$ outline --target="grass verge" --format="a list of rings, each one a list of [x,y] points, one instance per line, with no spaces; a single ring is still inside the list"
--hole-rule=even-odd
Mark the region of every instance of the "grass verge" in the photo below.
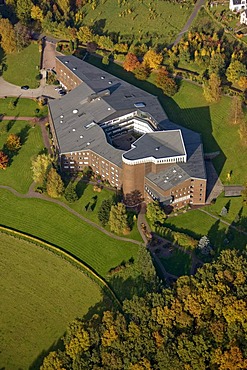
[[[35,115],[39,116],[39,117],[48,115],[47,114],[47,108],[46,106],[42,107],[39,106],[35,100],[26,98],[20,98],[16,97],[18,98],[4,98],[0,99],[0,115],[12,116],[17,117],[35,117]],[[36,109],[39,109],[39,112],[36,113]]]

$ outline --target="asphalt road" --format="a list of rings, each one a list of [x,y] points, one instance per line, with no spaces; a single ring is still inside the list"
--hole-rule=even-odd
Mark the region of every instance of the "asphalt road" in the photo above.
[[[189,29],[194,19],[197,15],[197,14],[203,5],[205,4],[206,0],[198,0],[194,7],[194,9],[188,20],[185,25],[181,31],[177,36],[177,37],[171,46],[174,45],[178,44],[182,37],[183,37],[184,33],[186,33]]]

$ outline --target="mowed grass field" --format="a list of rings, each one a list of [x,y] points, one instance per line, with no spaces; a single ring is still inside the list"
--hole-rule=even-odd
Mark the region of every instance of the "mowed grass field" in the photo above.
[[[1,342],[0,367],[5,370],[28,369],[38,358],[43,351],[47,352],[59,339],[64,333],[69,323],[77,317],[82,317],[88,310],[101,300],[102,296],[100,287],[78,269],[54,254],[31,243],[0,233],[0,287]]]
[[[105,0],[104,2],[100,2],[94,10],[92,5],[88,4],[82,8],[85,15],[83,19],[83,24],[92,25],[99,33],[103,31],[109,34],[115,32],[123,41],[126,39],[133,39],[142,43],[146,42],[152,39],[153,44],[168,44],[172,42],[183,27],[193,9],[191,5],[187,4],[180,4],[172,3],[161,0],[146,0],[140,1],[136,0],[120,1]]]
[[[4,98],[0,99],[0,115],[12,116],[17,117],[34,117],[36,113],[35,110],[38,109],[41,111],[39,113],[44,116],[47,115],[47,108],[46,106],[42,107],[39,106],[36,101],[32,99],[24,98],[10,97],[12,98]]]
[[[0,170],[0,185],[6,185],[12,187],[16,190],[21,193],[26,193],[33,180],[32,181],[31,161],[44,147],[41,131],[39,126],[32,127],[28,122],[24,121],[2,121],[0,124],[0,149],[1,151],[6,141],[9,134],[12,133],[19,135],[21,137],[22,145],[19,151],[15,154],[11,160],[10,166],[5,170]]]
[[[7,81],[18,86],[27,85],[31,88],[37,88],[39,85],[39,81],[35,78],[39,74],[40,64],[40,56],[38,44],[32,43],[27,47],[20,52],[7,55],[4,57],[4,61],[5,67],[3,73],[3,78]]]
[[[105,277],[111,268],[119,265],[123,260],[128,261],[131,257],[136,258],[138,246],[129,242],[114,240],[100,231],[84,222],[58,205],[50,202],[38,199],[23,199],[15,196],[7,190],[0,189],[0,201],[1,207],[0,224],[11,227],[38,237],[51,243],[63,248],[71,253],[79,259],[89,265],[101,275]]]

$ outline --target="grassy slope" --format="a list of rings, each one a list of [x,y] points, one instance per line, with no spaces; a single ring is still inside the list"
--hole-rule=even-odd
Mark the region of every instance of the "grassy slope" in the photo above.
[[[2,98],[4,99],[0,99],[0,115],[3,115],[19,117],[34,117],[36,113],[35,111],[37,108],[41,111],[39,113],[43,115],[47,115],[47,107],[44,107],[40,108],[36,102],[36,101],[31,99],[25,98],[17,99],[19,98]],[[14,108],[12,103],[16,103],[16,107],[15,105]]]
[[[9,132],[1,133],[0,138],[0,148],[2,148],[7,138],[10,133],[14,133],[20,135],[22,138],[22,142],[25,141],[22,146],[18,153],[14,156],[10,165],[5,171],[1,170],[0,173],[0,184],[10,186],[14,188],[18,191],[22,193],[27,193],[28,189],[32,182],[31,163],[31,158],[36,156],[42,149],[44,147],[42,139],[41,131],[39,126],[32,128],[28,123],[23,121],[8,122],[2,121],[4,122],[0,122],[0,130],[7,125],[9,126]]]
[[[174,3],[165,2],[161,0],[149,1],[151,0],[136,1],[138,0],[127,1],[126,5],[120,6],[118,5],[118,1],[107,0],[97,6],[94,11],[89,3],[86,7],[82,7],[86,14],[86,15],[82,21],[89,25],[93,25],[97,28],[97,22],[99,26],[98,29],[103,29],[104,31],[109,33],[114,32],[123,36],[126,35],[130,37],[134,36],[135,41],[145,42],[149,40],[148,34],[152,37],[155,44],[159,43],[163,44],[172,42],[183,27],[192,10],[192,7],[188,5],[181,5]],[[131,13],[120,17],[120,13],[123,13],[126,9],[131,9]],[[155,18],[151,15],[155,13]]]
[[[3,78],[7,81],[18,86],[27,85],[31,88],[37,88],[39,85],[39,81],[36,80],[36,77],[39,72],[40,58],[40,54],[38,50],[38,44],[31,44],[26,48],[18,53],[11,54],[6,56],[4,63],[6,65],[6,69],[3,73]]]
[[[81,272],[70,264],[57,256],[41,248],[29,243],[0,233],[1,294],[0,292],[1,304],[0,312],[1,318],[1,345],[0,364],[9,370],[18,368],[27,369],[43,351],[47,351],[64,333],[68,325],[74,318],[84,316],[88,309],[101,300],[101,290],[96,284]]]
[[[42,200],[34,199],[21,199],[16,197],[9,192],[1,189],[0,194],[1,209],[0,224],[12,227],[39,237],[67,250],[80,259],[88,264],[100,274],[105,277],[109,269],[132,257],[136,257],[138,247],[128,242],[118,241],[110,238],[101,232],[85,223],[59,206]]]

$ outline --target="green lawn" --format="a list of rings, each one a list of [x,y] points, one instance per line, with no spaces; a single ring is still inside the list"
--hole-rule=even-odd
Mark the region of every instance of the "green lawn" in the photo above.
[[[100,225],[98,218],[98,212],[101,205],[102,201],[106,199],[110,199],[115,196],[116,192],[114,189],[110,190],[108,189],[104,189],[100,192],[94,192],[92,184],[87,184],[82,181],[78,181],[76,189],[79,195],[79,200],[74,203],[68,203],[64,198],[64,202],[68,204],[72,208],[85,217],[91,220]],[[137,223],[135,222],[131,231],[126,237],[137,240],[141,242],[143,241],[137,228]],[[87,211],[85,207],[89,204],[94,207],[89,206]],[[106,229],[110,231],[109,227]]]
[[[220,222],[208,215],[198,210],[193,210],[179,216],[169,217],[166,221],[164,225],[170,227],[174,230],[180,231],[188,234],[197,239],[204,235],[207,235],[214,246],[217,253],[224,248],[229,248],[244,249],[247,243],[247,236],[233,229],[229,229],[228,226]],[[224,241],[227,238],[230,242],[225,246]]]
[[[5,143],[7,138],[10,133],[14,133],[20,135],[22,142],[22,146],[18,153],[12,158],[9,167],[5,170],[0,170],[0,184],[10,186],[22,193],[26,193],[33,180],[32,179],[31,162],[31,158],[36,156],[43,148],[44,146],[41,133],[41,130],[39,126],[31,127],[28,122],[22,121],[2,121],[0,124],[0,149],[2,149]]]
[[[0,292],[1,306],[0,310],[1,320],[1,346],[0,361],[1,367],[7,370],[28,369],[31,364],[36,363],[35,368],[39,369],[37,359],[43,351],[47,352],[60,338],[64,333],[69,323],[77,317],[81,317],[102,298],[101,290],[97,284],[72,265],[54,254],[35,245],[8,235],[0,233],[0,246],[1,262],[0,277],[1,284]]]
[[[19,117],[35,117],[36,113],[36,109],[40,109],[38,115],[41,116],[46,116],[47,114],[47,108],[46,106],[42,107],[39,107],[39,106],[35,100],[26,98],[4,98],[0,99],[0,115],[3,115]]]
[[[45,201],[37,199],[22,199],[15,196],[6,190],[0,189],[0,199],[1,207],[0,224],[11,227],[38,237],[65,249],[89,265],[101,275],[105,276],[111,268],[117,266],[124,260],[128,260],[132,257],[136,258],[138,246],[128,242],[118,241],[109,237],[81,220],[58,205]]]
[[[192,11],[192,6],[188,4],[179,4],[167,2],[160,0],[145,0],[141,1],[135,0],[125,2],[121,1],[122,5],[118,5],[118,1],[107,0],[102,2],[93,11],[91,3],[81,8],[86,16],[83,19],[83,23],[89,25],[93,25],[96,31],[100,33],[103,32],[120,34],[120,38],[124,41],[133,39],[137,42],[144,43],[152,39],[153,44],[168,44],[175,40],[176,36],[181,30],[186,22]]]
[[[3,73],[3,78],[7,81],[18,86],[27,85],[31,88],[37,88],[39,85],[39,81],[36,80],[36,76],[39,74],[40,64],[40,55],[38,45],[32,43],[26,48],[21,51],[22,52],[7,55],[4,60],[5,67]]]
[[[190,274],[191,262],[191,257],[187,254],[184,253],[179,250],[175,249],[172,253],[172,255],[168,257],[166,257],[160,258],[160,260],[167,272],[177,276],[188,275]]]

